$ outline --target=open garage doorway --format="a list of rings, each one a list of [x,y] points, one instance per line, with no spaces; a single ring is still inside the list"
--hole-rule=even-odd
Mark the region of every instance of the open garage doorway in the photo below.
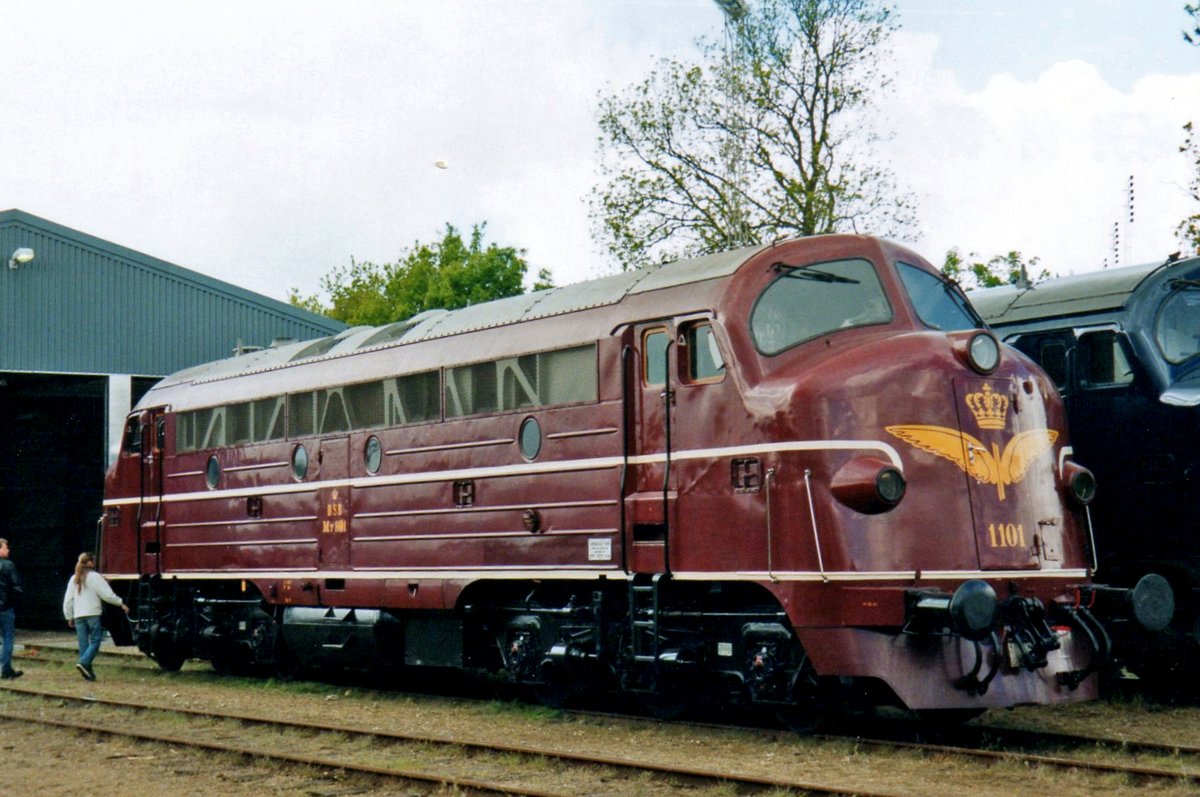
[[[19,628],[62,627],[61,605],[63,590],[80,551],[94,549],[98,519],[101,513],[106,454],[109,407],[109,377],[102,375],[0,373],[0,537],[8,538],[24,587],[24,599],[16,614]],[[130,386],[134,403],[155,380],[135,378]]]

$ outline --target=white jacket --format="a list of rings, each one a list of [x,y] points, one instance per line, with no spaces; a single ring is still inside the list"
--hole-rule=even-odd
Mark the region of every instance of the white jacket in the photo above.
[[[99,573],[89,569],[81,590],[77,590],[74,575],[69,579],[63,603],[63,612],[66,620],[73,621],[77,618],[102,615],[101,601],[120,606],[123,602]]]

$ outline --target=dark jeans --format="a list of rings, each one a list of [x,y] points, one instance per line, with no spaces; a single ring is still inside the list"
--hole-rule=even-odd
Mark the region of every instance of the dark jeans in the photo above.
[[[15,620],[15,611],[11,608],[0,612],[0,641],[3,645],[0,649],[0,672],[7,674],[13,672],[12,661],[14,646]]]

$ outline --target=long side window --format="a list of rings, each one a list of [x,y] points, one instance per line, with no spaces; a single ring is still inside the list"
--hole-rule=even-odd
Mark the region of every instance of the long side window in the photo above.
[[[376,381],[350,384],[290,395],[288,399],[288,436],[297,437],[318,434],[328,434],[426,422],[440,419],[441,411],[439,400],[439,372],[432,371]]]
[[[443,387],[440,372],[436,370],[370,382],[349,384],[281,396],[179,413],[176,419],[176,449],[181,452],[235,444],[280,440],[286,436],[299,437],[436,421],[443,416]],[[595,343],[581,346],[445,369],[445,416],[453,417],[597,400],[599,393]]]
[[[598,381],[595,343],[582,346],[518,356],[447,369],[445,373],[445,403],[447,418],[597,400],[598,396]]]
[[[440,390],[439,371],[431,371],[384,380],[385,425],[401,425],[434,421],[441,417]]]
[[[540,402],[545,405],[566,404],[597,400],[599,395],[596,353],[596,346],[592,344],[538,354],[538,386]]]

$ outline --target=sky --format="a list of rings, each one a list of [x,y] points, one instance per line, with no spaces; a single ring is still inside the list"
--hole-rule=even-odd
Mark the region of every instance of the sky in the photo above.
[[[714,0],[338,0],[208,0],[204,3],[0,0],[4,42],[0,55],[0,209],[15,208],[275,298],[320,292],[322,275],[355,261],[394,262],[415,242],[436,240],[448,222],[465,231],[486,221],[486,241],[525,249],[531,277],[543,267],[562,285],[609,273],[616,267],[592,239],[587,200],[598,184],[596,98],[644,79],[659,57],[690,58],[697,36],[719,36],[723,18]],[[937,265],[950,247],[986,258],[1016,250],[1056,274],[1159,259],[1179,248],[1173,228],[1198,208],[1185,191],[1191,167],[1179,152],[1185,121],[1200,123],[1200,48],[1182,42],[1185,0],[895,0],[898,28],[886,57],[894,88],[876,105],[875,128],[892,133],[875,152],[917,202],[917,224],[900,238]],[[1133,222],[1129,222],[1129,178],[1133,178]]]

